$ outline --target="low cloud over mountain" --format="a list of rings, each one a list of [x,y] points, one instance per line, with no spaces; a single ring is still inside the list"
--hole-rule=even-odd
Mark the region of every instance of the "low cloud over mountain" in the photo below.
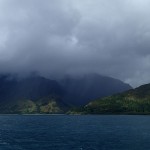
[[[117,78],[122,80],[135,86],[145,83],[150,82],[149,78],[150,74],[149,68],[150,66],[150,41],[150,19],[149,15],[150,11],[149,7],[150,1],[148,0],[126,0],[122,1],[118,0],[109,1],[99,0],[70,0],[43,0],[32,0],[28,1],[24,0],[0,0],[0,73],[16,73],[22,75],[28,74],[32,72],[38,72],[40,75],[48,77],[61,77],[66,74],[98,73]]]

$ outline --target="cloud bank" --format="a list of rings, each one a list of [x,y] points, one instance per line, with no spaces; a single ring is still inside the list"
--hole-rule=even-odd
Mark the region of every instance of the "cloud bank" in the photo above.
[[[111,76],[122,80],[134,86],[150,82],[150,20],[149,13],[150,15],[150,0],[126,0],[122,1],[118,0],[70,0],[29,0],[0,0],[0,73],[8,73],[27,74],[33,72],[38,72],[40,75],[47,76],[61,77],[66,74],[98,73],[104,75]]]

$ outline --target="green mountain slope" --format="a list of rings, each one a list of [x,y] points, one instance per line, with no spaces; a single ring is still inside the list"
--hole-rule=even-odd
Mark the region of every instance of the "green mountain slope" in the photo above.
[[[64,113],[67,108],[67,106],[59,101],[57,98],[53,98],[48,97],[40,99],[36,101],[34,101],[29,99],[25,99],[17,100],[12,102],[6,103],[2,103],[4,104],[0,105],[0,113],[3,114],[38,114],[53,114]]]
[[[85,106],[81,108],[70,111],[70,113],[75,113],[94,114],[150,114],[150,84],[146,84],[148,85],[144,85],[132,90],[111,96],[103,98],[97,99],[89,103]]]

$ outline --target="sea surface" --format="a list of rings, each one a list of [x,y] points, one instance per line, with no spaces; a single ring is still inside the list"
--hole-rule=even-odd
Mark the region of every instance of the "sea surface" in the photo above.
[[[76,115],[18,115],[0,115],[0,150],[150,150],[150,116],[142,116],[134,115],[136,116],[128,115],[82,115],[84,116]]]

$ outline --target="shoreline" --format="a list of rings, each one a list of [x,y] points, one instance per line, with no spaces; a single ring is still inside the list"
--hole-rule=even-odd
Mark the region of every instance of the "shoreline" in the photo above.
[[[141,117],[141,115],[145,116],[149,116],[150,114],[150,113],[124,113],[120,114],[114,113],[115,114],[111,113],[105,113],[107,114],[104,113],[102,114],[0,114],[0,116],[8,116],[6,115],[11,116],[108,116],[112,115],[117,116],[125,116],[123,115],[131,116],[135,116],[140,115]]]

